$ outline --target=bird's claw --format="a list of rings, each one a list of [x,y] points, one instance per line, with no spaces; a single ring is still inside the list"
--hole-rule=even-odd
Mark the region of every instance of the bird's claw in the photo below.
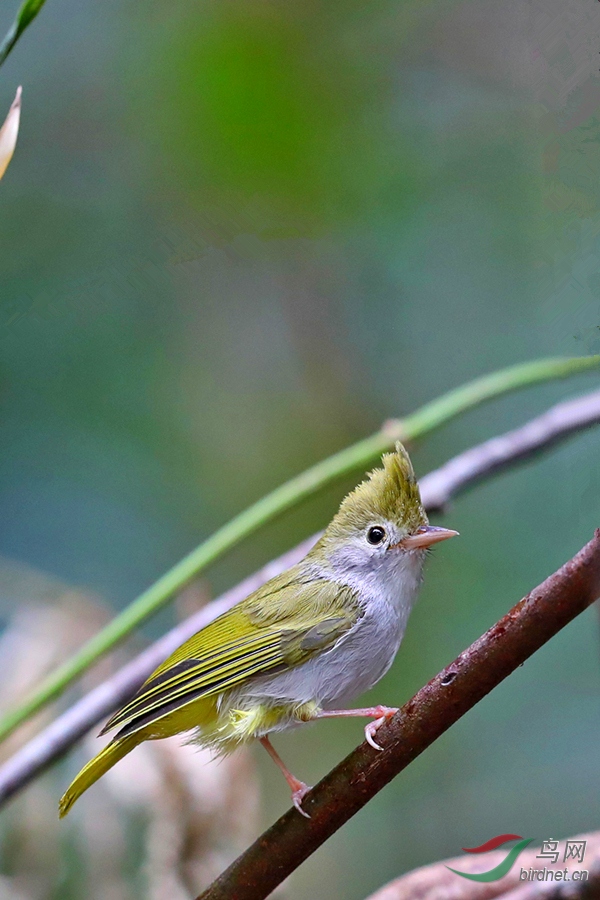
[[[306,795],[313,788],[303,782],[298,782],[298,787],[292,791],[292,801],[294,806],[303,817],[307,818],[311,818],[309,814],[302,808],[302,800]]]
[[[372,711],[379,717],[365,726],[365,739],[373,749],[381,751],[384,749],[375,741],[374,736],[379,728],[390,718],[394,716],[398,712],[398,708],[393,708],[382,706],[378,706]]]
[[[384,749],[375,741],[374,736],[379,727],[386,721],[386,717],[383,716],[369,723],[365,727],[365,736],[366,740],[374,750],[382,751]]]

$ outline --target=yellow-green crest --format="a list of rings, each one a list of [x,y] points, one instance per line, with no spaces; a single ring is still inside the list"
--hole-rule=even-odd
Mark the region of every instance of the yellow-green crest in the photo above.
[[[382,458],[383,467],[376,469],[343,500],[339,510],[327,529],[325,538],[343,533],[353,532],[383,519],[395,523],[403,532],[412,533],[429,521],[421,502],[419,488],[409,456],[401,443],[397,441],[395,452],[384,454]]]

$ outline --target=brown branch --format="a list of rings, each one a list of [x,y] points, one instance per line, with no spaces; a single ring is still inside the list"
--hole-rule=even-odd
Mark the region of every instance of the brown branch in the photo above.
[[[314,535],[267,565],[169,632],[112,676],[76,703],[18,751],[0,767],[0,807],[61,756],[93,727],[129,699],[157,666],[186,639],[268,580],[301,559],[319,537]],[[600,421],[600,390],[570,401],[561,403],[517,429],[470,449],[423,478],[420,483],[423,502],[428,511],[441,508],[454,496],[485,476],[491,475]]]
[[[201,895],[197,900],[262,900],[389,782],[453,724],[545,643],[600,596],[600,532],[598,528],[593,538],[579,553],[522,600],[496,624],[416,694],[378,733],[378,740],[385,748],[378,752],[364,742],[322,780],[304,799],[303,807],[310,816],[307,820],[292,808],[270,828]]]
[[[551,860],[538,858],[539,849],[527,849],[519,855],[517,864],[500,880],[484,883],[463,879],[449,871],[449,867],[465,873],[477,873],[489,871],[502,862],[506,856],[506,849],[475,855],[466,855],[441,861],[412,871],[392,881],[369,896],[368,900],[436,900],[442,897],[446,900],[528,900],[547,900],[561,895],[576,898],[598,897],[600,893],[600,831],[576,836],[568,840],[586,841],[584,859],[582,863],[565,862],[559,858],[555,864]],[[564,871],[566,865],[570,874],[575,869],[588,871],[590,877],[585,881],[537,881],[521,881],[519,877],[521,869],[545,870],[555,872]]]

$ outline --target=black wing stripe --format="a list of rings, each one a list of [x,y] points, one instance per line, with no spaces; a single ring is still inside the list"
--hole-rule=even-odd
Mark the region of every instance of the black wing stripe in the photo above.
[[[164,714],[160,711],[165,705],[173,701],[176,707],[188,702],[188,696],[192,691],[197,697],[214,693],[222,689],[225,684],[232,685],[238,682],[239,664],[245,659],[252,660],[256,655],[255,651],[250,651],[231,663],[217,668],[211,673],[212,677],[207,681],[207,673],[203,670],[195,679],[191,673],[189,677],[179,682],[176,687],[169,685],[149,697],[143,693],[120,711],[106,724],[104,731],[109,730],[129,720],[136,721],[138,717],[159,712],[159,717]],[[280,650],[277,646],[268,653],[263,652],[253,665],[246,670],[245,677],[264,671],[272,671],[274,666],[282,663]]]
[[[263,635],[257,640],[240,642],[229,649],[226,654],[221,651],[199,659],[190,658],[174,664],[144,684],[126,705],[111,717],[99,734],[104,734],[143,710],[149,703],[159,703],[163,697],[188,684],[194,670],[198,671],[201,666],[199,674],[202,678],[219,677],[233,668],[238,669],[241,662],[247,658],[251,658],[258,653],[263,655],[267,649],[280,655],[280,648],[269,648],[269,643],[272,639],[272,635]],[[211,672],[207,664],[214,657],[220,662]],[[245,646],[245,652],[241,656],[238,649]],[[187,672],[191,673],[186,677]]]
[[[131,720],[116,734],[113,740],[120,740],[159,720],[173,712],[201,698],[207,694],[207,689],[203,687],[189,690],[183,697],[172,698],[157,709],[152,710]],[[278,662],[266,669],[263,663],[249,671],[249,675],[267,673],[274,674],[287,668],[286,663]],[[215,683],[210,690],[211,694],[235,685],[236,681],[226,677],[219,683]]]

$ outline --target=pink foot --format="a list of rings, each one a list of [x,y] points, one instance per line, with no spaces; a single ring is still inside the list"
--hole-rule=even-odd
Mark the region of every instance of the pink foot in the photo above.
[[[293,804],[300,814],[307,818],[311,817],[302,807],[302,801],[308,792],[309,793],[312,788],[303,782],[297,781],[298,786],[292,792],[292,800]]]
[[[384,749],[375,741],[374,737],[377,731],[388,719],[392,717],[398,712],[398,708],[392,708],[384,706],[379,706],[372,709],[373,715],[378,716],[375,720],[367,724],[365,728],[365,740],[376,750],[382,751]]]

